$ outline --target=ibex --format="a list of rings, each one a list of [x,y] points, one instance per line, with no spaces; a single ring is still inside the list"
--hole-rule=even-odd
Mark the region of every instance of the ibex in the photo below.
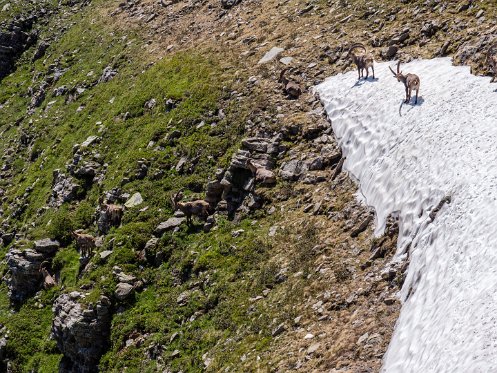
[[[353,63],[357,66],[358,72],[358,79],[361,79],[361,77],[364,77],[364,70],[366,70],[366,80],[369,75],[369,69],[371,66],[373,77],[375,80],[374,67],[374,58],[372,54],[368,52],[364,44],[360,43],[354,43],[350,48],[347,57],[351,57]],[[354,54],[354,50],[359,48],[364,50],[364,54]]]
[[[259,182],[266,185],[271,185],[276,183],[276,178],[273,172],[256,164],[250,159],[248,159],[246,163],[247,166],[250,170],[255,178],[256,182]]]
[[[491,48],[487,53],[487,62],[491,70],[492,74],[492,79],[491,79],[490,83],[493,83],[497,81],[497,53],[493,52]]]
[[[119,226],[121,224],[121,220],[124,213],[124,209],[123,206],[114,204],[101,203],[98,213],[97,225],[100,232],[105,234],[109,231],[111,227],[115,226]]]
[[[75,239],[77,248],[78,248],[81,254],[81,257],[86,258],[90,257],[93,251],[96,246],[96,238],[88,234],[82,233],[81,229],[71,232],[72,235]]]
[[[405,86],[406,94],[406,98],[405,103],[409,103],[411,96],[412,91],[415,90],[416,94],[415,104],[417,104],[418,96],[420,85],[420,79],[417,75],[409,73],[404,75],[400,70],[400,60],[397,65],[397,73],[395,73],[391,67],[388,67],[398,81],[403,83]]]
[[[300,88],[299,84],[294,81],[292,81],[288,79],[284,76],[288,69],[285,69],[281,71],[280,76],[278,82],[283,84],[283,89],[286,94],[292,98],[298,98],[302,93],[301,86]]]
[[[49,262],[45,261],[40,264],[40,270],[39,268],[40,274],[41,272],[44,277],[44,281],[43,285],[45,289],[48,289],[55,286],[57,284],[55,280],[50,274],[46,268]]]
[[[174,210],[178,210],[178,209],[184,213],[187,219],[187,224],[190,225],[192,224],[192,216],[194,215],[201,218],[205,220],[209,215],[210,204],[204,200],[196,200],[189,202],[179,202],[183,197],[181,190],[172,197],[172,202]]]

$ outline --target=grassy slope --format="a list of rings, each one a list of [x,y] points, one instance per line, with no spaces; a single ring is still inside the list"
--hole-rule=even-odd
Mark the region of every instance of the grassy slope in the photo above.
[[[226,165],[242,134],[244,120],[250,104],[229,99],[228,93],[234,85],[234,72],[223,65],[224,56],[214,55],[207,50],[173,53],[158,61],[143,51],[143,39],[132,30],[116,31],[106,8],[116,9],[117,2],[99,0],[69,21],[70,26],[47,51],[46,57],[31,64],[32,49],[25,54],[15,72],[1,82],[0,97],[0,153],[12,148],[13,180],[0,180],[0,187],[7,191],[2,207],[5,216],[9,216],[16,200],[24,200],[27,206],[24,213],[9,223],[32,240],[49,236],[64,240],[72,227],[96,231],[92,219],[98,199],[104,191],[120,185],[122,178],[134,173],[137,161],[143,158],[150,162],[149,176],[143,180],[129,182],[122,188],[131,193],[139,191],[145,199],[144,205],[125,213],[123,226],[110,232],[102,249],[107,249],[114,238],[114,253],[104,262],[95,255],[93,269],[78,280],[78,253],[70,242],[55,257],[53,265],[62,274],[60,286],[29,301],[16,313],[11,312],[4,283],[0,288],[0,322],[9,330],[8,355],[17,371],[55,372],[61,356],[49,336],[52,316],[51,303],[58,294],[90,284],[86,301],[93,301],[102,293],[112,295],[116,283],[110,271],[117,264],[126,272],[145,280],[145,289],[131,302],[121,305],[113,319],[111,345],[101,362],[102,371],[155,371],[169,365],[173,370],[198,371],[204,366],[202,357],[207,351],[214,360],[209,369],[217,372],[228,366],[235,370],[266,369],[265,362],[257,363],[256,355],[268,349],[272,339],[271,332],[278,323],[295,317],[286,297],[301,297],[305,283],[289,290],[276,283],[278,268],[270,259],[277,244],[266,239],[269,227],[286,216],[254,216],[237,225],[221,220],[218,229],[210,233],[190,232],[184,227],[176,234],[165,234],[157,249],[164,261],[154,266],[140,261],[137,255],[158,223],[170,216],[169,194],[183,186],[191,193],[200,195],[206,182],[216,169]],[[97,149],[108,169],[102,186],[95,185],[83,191],[82,200],[55,210],[41,210],[50,195],[53,169],[63,169],[72,158],[72,145],[83,142],[90,134],[102,137]],[[30,98],[26,94],[29,86],[38,87],[53,62],[67,70],[49,90],[46,99],[33,115],[25,115]],[[305,226],[292,237],[285,235],[284,250],[294,245],[303,250],[295,262],[295,272],[308,266],[314,259],[306,248],[313,247],[317,240]],[[74,102],[66,104],[63,97],[51,98],[52,89],[61,85],[87,87],[86,91]],[[200,157],[193,173],[179,175],[173,168],[182,156]],[[118,75],[111,81],[88,88],[109,65],[118,69]],[[254,303],[248,299],[260,295],[265,288],[273,288],[274,297]],[[163,346],[158,360],[148,360],[145,355],[155,344]],[[183,135],[172,146],[162,139],[177,128]],[[167,97],[181,102],[175,110],[165,113],[163,103]],[[185,290],[193,291],[186,306],[179,306],[175,299]],[[35,139],[33,145],[28,147],[18,145],[21,132]],[[14,5],[9,12],[0,13],[0,20],[7,19],[24,7],[11,1]],[[159,105],[152,111],[144,110],[144,103],[154,97]],[[162,152],[146,147],[151,139],[164,146]],[[222,106],[226,114],[226,119],[217,118],[216,112]],[[230,232],[242,228],[246,232],[235,238]],[[248,355],[251,362],[242,367],[240,358]],[[164,170],[164,176],[155,180],[150,176]],[[42,37],[50,35],[49,24],[42,31]],[[29,160],[32,153],[40,153],[34,161]],[[31,186],[33,190],[25,197],[25,189]],[[7,266],[3,262],[0,267],[4,275]],[[124,113],[130,113],[130,119],[122,120]],[[203,119],[207,125],[196,129]],[[146,336],[141,343],[136,335]],[[362,0],[351,4],[365,5]],[[412,7],[423,2],[410,2]],[[181,353],[171,357],[175,349]],[[148,211],[138,211],[148,205]],[[13,124],[23,116],[19,125]]]
[[[0,322],[9,330],[8,355],[15,371],[55,372],[61,356],[49,336],[52,314],[50,305],[58,294],[90,284],[87,301],[95,300],[102,293],[112,295],[116,281],[110,274],[113,266],[118,265],[126,272],[145,280],[145,289],[131,302],[122,306],[114,317],[110,350],[102,359],[102,371],[141,371],[154,370],[156,362],[144,358],[146,350],[155,343],[163,345],[162,361],[176,370],[198,371],[203,365],[201,356],[222,340],[234,335],[248,335],[247,344],[236,352],[219,350],[220,358],[212,366],[235,365],[241,355],[252,348],[263,349],[270,339],[269,319],[263,318],[241,334],[239,328],[260,313],[247,309],[247,298],[257,296],[265,287],[274,283],[274,269],[264,264],[271,245],[259,236],[267,237],[268,221],[245,220],[236,226],[227,221],[220,221],[218,229],[210,233],[191,233],[184,227],[180,233],[164,235],[157,249],[167,259],[155,267],[139,261],[137,256],[157,224],[170,215],[169,196],[172,191],[184,187],[193,192],[200,192],[215,169],[226,165],[242,133],[244,106],[225,102],[227,90],[222,87],[232,85],[217,56],[194,52],[174,54],[154,63],[141,50],[142,41],[130,31],[126,36],[113,31],[105,12],[98,11],[105,3],[97,0],[82,14],[76,15],[66,33],[48,49],[46,57],[30,64],[31,50],[24,55],[15,72],[2,81],[0,127],[3,132],[0,150],[15,149],[12,182],[3,181],[7,196],[2,207],[8,217],[16,200],[23,199],[27,206],[23,214],[9,223],[32,240],[49,236],[64,240],[70,229],[79,228],[95,231],[91,216],[103,191],[120,185],[123,177],[133,173],[137,161],[143,158],[151,162],[148,178],[126,184],[123,189],[130,192],[140,191],[149,210],[141,212],[137,209],[126,212],[123,226],[113,230],[106,238],[103,251],[114,238],[114,253],[103,263],[97,254],[93,260],[94,268],[78,280],[78,254],[70,241],[55,257],[53,267],[60,271],[61,285],[48,292],[43,291],[14,314],[10,311],[5,284],[0,289]],[[62,206],[59,210],[43,209],[50,195],[53,169],[65,169],[65,164],[71,160],[73,145],[96,133],[102,138],[98,150],[104,163],[109,163],[102,187],[95,185],[84,190],[82,201]],[[51,63],[68,70],[47,91],[47,97],[32,116],[25,114],[28,103],[27,88],[40,85]],[[63,97],[50,97],[53,88],[65,85],[69,87],[86,86],[99,77],[106,65],[118,69],[118,75],[112,80],[87,89],[75,102],[65,104]],[[183,134],[173,146],[165,144],[162,152],[146,147],[151,139],[158,141],[177,128]],[[172,168],[182,156],[200,157],[192,174],[179,175]],[[137,333],[148,336],[140,346],[125,347],[126,340]],[[181,292],[188,289],[194,292],[186,306],[179,306],[175,300]],[[32,147],[17,146],[20,133],[26,133],[35,140]],[[179,101],[178,107],[166,113],[162,102],[169,98]],[[157,100],[157,108],[150,111],[144,109],[145,102],[152,98]],[[248,232],[235,239],[230,232],[241,227]],[[216,118],[216,113],[222,104],[227,118]],[[161,169],[166,173],[156,180],[149,177]],[[40,155],[32,162],[29,157],[35,150]],[[178,357],[169,358],[175,349],[182,351]],[[176,332],[180,334],[171,344],[170,337]],[[202,119],[207,123],[203,128],[196,128]],[[122,120],[123,113],[130,113],[130,119]],[[33,189],[26,197],[25,190],[31,185]],[[24,116],[19,126],[12,124]],[[5,262],[1,270],[6,273]]]

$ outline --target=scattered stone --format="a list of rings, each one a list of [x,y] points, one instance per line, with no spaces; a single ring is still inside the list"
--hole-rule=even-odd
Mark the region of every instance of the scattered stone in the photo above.
[[[392,45],[387,48],[388,49],[383,50],[382,54],[386,57],[384,58],[390,59],[394,58],[397,53],[399,49],[397,45]]]
[[[284,51],[284,48],[276,47],[274,47],[266,53],[259,61],[258,64],[264,64],[269,62],[275,59],[278,55]]]
[[[290,65],[293,61],[294,60],[293,57],[284,57],[280,59],[280,62],[285,65]]]
[[[108,258],[113,252],[110,250],[107,250],[103,251],[99,254],[101,259],[104,260]]]
[[[99,141],[101,139],[97,136],[93,135],[94,136],[89,136],[81,145],[82,148],[84,148],[88,147],[93,144]]]
[[[60,244],[58,241],[47,238],[46,239],[38,240],[34,242],[34,246],[36,251],[43,254],[52,255],[60,248]]]
[[[108,82],[109,81],[114,78],[117,74],[117,71],[112,69],[112,67],[111,66],[107,66],[104,70],[101,76],[98,81],[98,83]]]
[[[283,333],[286,329],[286,327],[284,323],[283,323],[279,325],[272,331],[272,337],[275,337]]]
[[[117,299],[122,301],[128,298],[132,294],[134,290],[134,286],[129,284],[130,283],[122,282],[117,284],[114,294]]]
[[[373,220],[373,216],[371,213],[366,219],[362,221],[360,225],[354,229],[352,231],[350,235],[353,238],[357,237],[359,234],[366,230],[369,225]]]
[[[221,4],[224,9],[229,9],[234,6],[241,2],[241,0],[221,0]]]
[[[232,231],[231,234],[233,238],[239,237],[241,234],[245,232],[243,229],[239,229],[239,230]]]
[[[178,297],[177,299],[177,303],[178,305],[183,306],[187,304],[190,296],[191,294],[191,292],[187,290],[187,291],[182,292]]]
[[[46,51],[50,45],[49,43],[45,41],[41,41],[38,46],[33,56],[32,60],[33,62],[44,56]]]
[[[124,205],[128,208],[132,208],[137,206],[143,203],[143,199],[140,193],[138,192],[132,195]]]
[[[396,300],[395,298],[389,297],[384,299],[384,303],[387,305],[391,305],[395,304]]]
[[[357,345],[358,343],[359,345],[364,343],[368,338],[369,337],[369,333],[364,333],[366,334],[361,335],[357,341]]]
[[[186,218],[180,217],[173,217],[171,218],[170,218],[166,221],[161,223],[157,226],[155,230],[155,234],[158,236],[162,236],[165,232],[173,230],[177,228],[185,221],[186,221]]]
[[[300,177],[306,170],[306,167],[302,161],[296,159],[285,162],[281,165],[280,175],[283,180],[290,181],[297,181]]]
[[[316,344],[312,344],[307,350],[307,354],[311,355],[312,354],[316,352],[320,347],[320,343],[314,343]]]

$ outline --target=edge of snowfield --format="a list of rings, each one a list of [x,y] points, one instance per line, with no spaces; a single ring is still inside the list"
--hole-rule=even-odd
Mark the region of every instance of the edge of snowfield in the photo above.
[[[421,80],[420,97],[417,105],[412,104],[401,104],[405,97],[404,86],[393,77],[387,66],[395,68],[396,62],[375,64],[377,80],[357,81],[357,71],[331,77],[315,88],[321,99],[346,158],[344,166],[359,182],[361,195],[376,212],[376,234],[382,234],[388,214],[398,213],[400,232],[396,257],[399,261],[409,255],[410,262],[406,280],[400,293],[404,303],[383,364],[382,372],[493,372],[497,365],[497,85],[489,85],[489,78],[471,76],[469,67],[453,66],[449,57],[429,60],[418,60],[401,66],[401,70],[417,74]],[[453,202],[444,205],[432,223],[429,214],[447,194]]]

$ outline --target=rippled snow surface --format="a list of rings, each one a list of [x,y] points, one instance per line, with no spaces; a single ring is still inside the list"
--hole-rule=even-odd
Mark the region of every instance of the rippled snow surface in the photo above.
[[[465,372],[497,372],[497,99],[496,84],[489,84],[489,78],[471,76],[469,67],[454,67],[448,58],[414,61],[401,67],[403,71],[417,74],[421,80],[420,98],[417,105],[401,104],[404,97],[404,86],[391,76],[387,63],[376,64],[377,81],[357,82],[356,72],[335,76],[316,87],[347,159],[343,167],[358,179],[362,196],[377,212],[377,235],[383,231],[386,217],[393,212],[399,212],[401,232],[397,256],[411,243],[408,276],[400,295],[405,301],[384,361],[383,372]],[[433,223],[429,223],[429,213],[446,194],[452,196],[452,202],[441,209]]]

